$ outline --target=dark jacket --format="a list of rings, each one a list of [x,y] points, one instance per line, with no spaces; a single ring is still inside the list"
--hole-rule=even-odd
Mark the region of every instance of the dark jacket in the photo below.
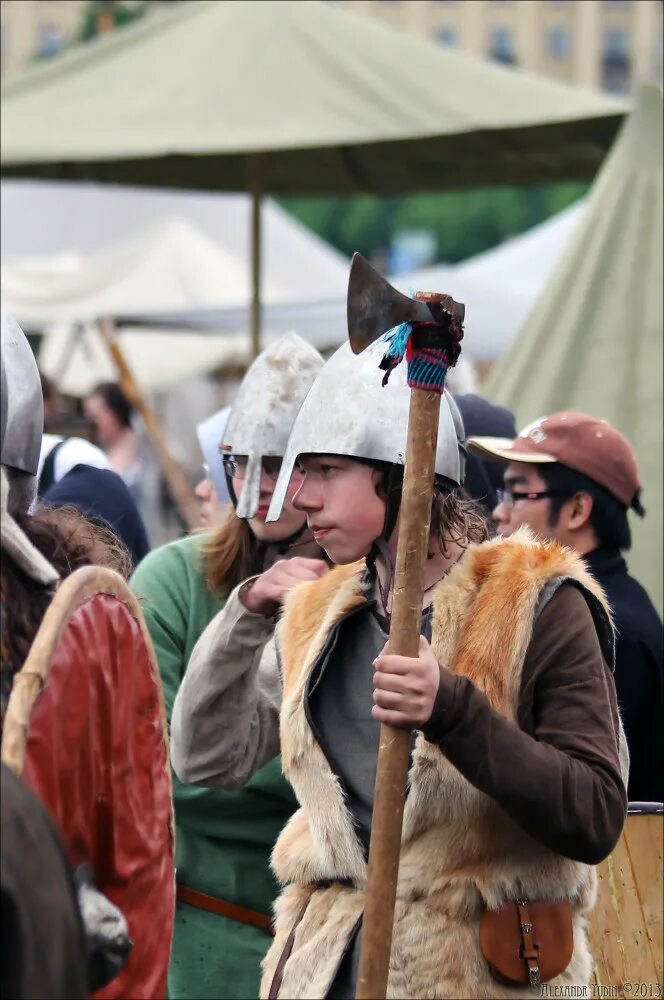
[[[455,395],[454,399],[458,406],[462,416],[466,438],[474,436],[488,436],[514,439],[517,435],[514,415],[507,409],[492,403],[477,394]],[[464,486],[468,494],[484,507],[486,513],[490,515],[497,505],[498,499],[497,491],[503,489],[503,475],[504,467],[499,463],[483,459],[473,452],[469,452],[466,459]]]
[[[46,490],[43,496],[44,501],[55,506],[73,506],[89,517],[98,518],[105,522],[124,543],[131,555],[134,568],[149,551],[149,543],[145,527],[135,502],[122,478],[115,472],[78,464],[59,481]]]
[[[584,557],[589,569],[604,589],[613,612],[617,634],[616,645],[615,681],[618,700],[631,758],[628,795],[630,801],[664,801],[664,687],[662,622],[645,590],[628,572],[626,562],[617,550],[598,548]]]
[[[58,831],[43,805],[32,792],[3,764],[1,770],[2,821],[1,826],[1,902],[3,958],[0,977],[0,996],[11,1000],[29,1000],[36,997],[81,1000],[88,995],[85,940],[71,868]]]

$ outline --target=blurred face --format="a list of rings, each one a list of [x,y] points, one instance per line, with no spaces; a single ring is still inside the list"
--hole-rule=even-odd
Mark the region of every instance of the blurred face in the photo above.
[[[84,400],[83,407],[86,418],[95,424],[99,444],[103,447],[111,446],[122,431],[122,427],[116,416],[100,395],[93,395]]]
[[[291,477],[282,512],[277,522],[266,523],[265,519],[269,508],[281,464],[281,457],[267,457],[263,459],[260,484],[259,507],[256,515],[248,521],[250,529],[258,540],[266,543],[282,541],[290,537],[304,527],[306,520],[305,514],[293,507],[292,499],[302,480],[302,473],[296,469]],[[244,484],[247,465],[247,456],[233,456],[224,458],[225,467],[230,475],[235,496],[239,497]]]
[[[363,558],[368,554],[375,539],[381,535],[384,526],[386,506],[375,490],[380,474],[369,466],[351,459],[335,456],[312,456],[301,459],[300,463],[303,474],[292,504],[298,509],[306,512],[307,520],[316,540],[335,564],[347,564]]]
[[[209,468],[204,464],[203,469],[204,475],[195,488],[195,494],[199,503],[200,526],[204,528],[212,528],[220,524],[224,518],[224,509],[220,503],[214,486],[209,476]]]
[[[499,502],[493,512],[493,517],[496,522],[498,532],[507,537],[523,525],[527,525],[538,535],[545,538],[557,538],[556,527],[549,524],[550,497],[533,498],[533,494],[546,493],[547,485],[539,473],[535,464],[513,462],[507,465],[504,475],[504,484],[507,497]],[[523,493],[529,494],[530,498],[518,497]]]

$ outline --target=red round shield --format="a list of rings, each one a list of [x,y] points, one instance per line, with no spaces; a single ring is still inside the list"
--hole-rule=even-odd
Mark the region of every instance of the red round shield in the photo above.
[[[152,645],[136,599],[118,573],[97,567],[84,567],[62,582],[43,620],[21,672],[16,677],[5,717],[1,758],[39,795],[60,827],[74,867],[88,861],[93,867],[98,887],[125,914],[134,946],[124,969],[108,986],[93,995],[102,998],[164,998],[174,919],[174,832],[164,704],[159,674]]]

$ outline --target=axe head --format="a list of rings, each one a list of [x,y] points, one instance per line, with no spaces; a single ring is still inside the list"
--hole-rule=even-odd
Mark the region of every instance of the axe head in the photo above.
[[[373,268],[361,254],[357,252],[353,255],[349,279],[347,302],[347,319],[350,345],[354,353],[358,354],[391,329],[403,323],[438,323],[441,311],[462,321],[465,313],[465,307],[446,295],[419,292],[415,299],[401,293]]]

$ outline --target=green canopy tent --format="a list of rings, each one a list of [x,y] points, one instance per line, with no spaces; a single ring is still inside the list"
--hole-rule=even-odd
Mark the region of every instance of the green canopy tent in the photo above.
[[[316,0],[245,0],[241,3],[200,0],[159,12],[111,36],[83,45],[49,64],[31,69],[2,84],[2,175],[94,180],[117,183],[252,192],[254,197],[253,310],[254,349],[258,347],[260,297],[260,195],[390,193],[481,185],[527,183],[593,177],[627,107],[622,101],[542,79],[443,48]]]
[[[656,604],[662,610],[662,438],[663,416],[662,352],[663,342],[663,224],[662,90],[655,86],[642,87],[635,110],[624,125],[590,193],[584,217],[567,250],[509,350],[497,366],[486,390],[490,399],[514,409],[521,424],[562,409],[582,410],[608,420],[622,431],[634,447],[642,478],[646,519],[632,518],[634,542],[629,564]]]

